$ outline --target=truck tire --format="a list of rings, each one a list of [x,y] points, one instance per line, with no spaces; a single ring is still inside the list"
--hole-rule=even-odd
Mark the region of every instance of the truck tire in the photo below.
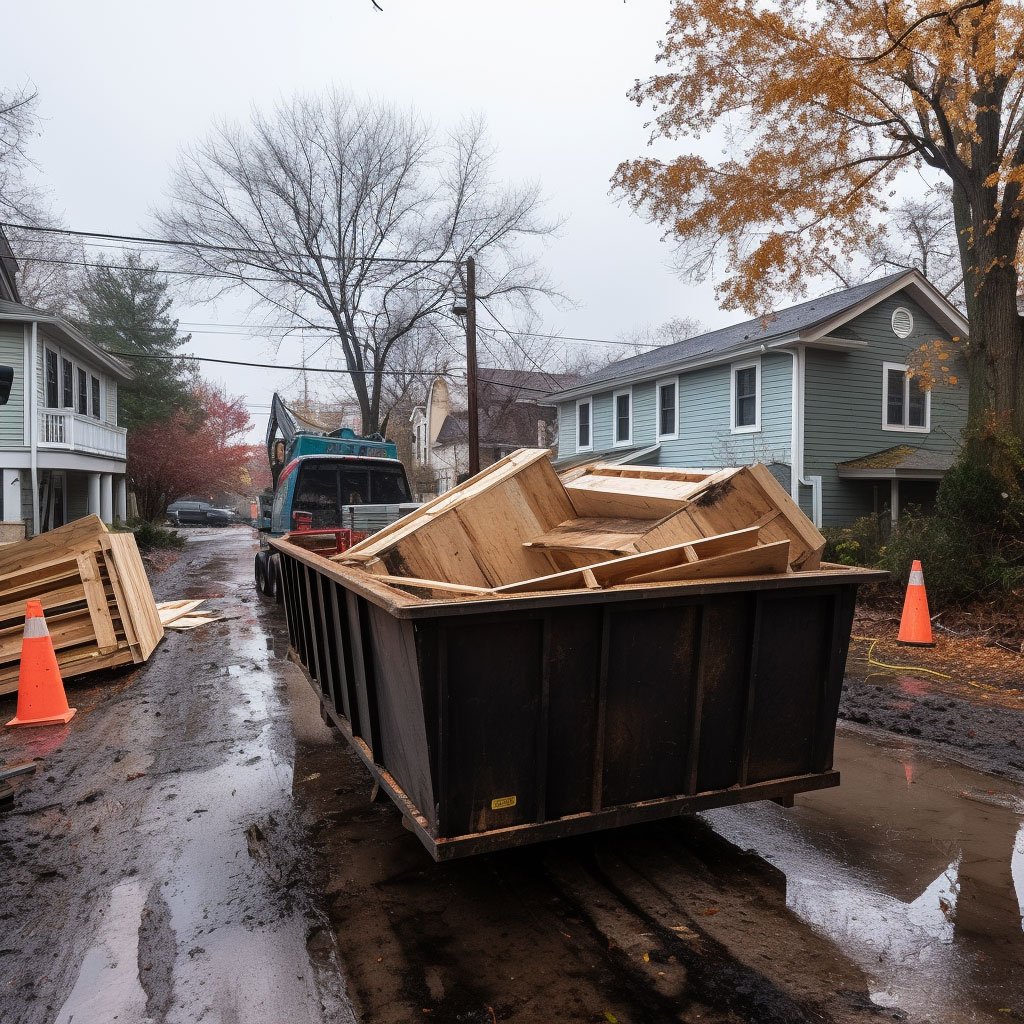
[[[268,587],[267,557],[260,551],[255,557],[255,563],[254,567],[256,588],[259,594],[269,597],[273,595]]]
[[[283,588],[280,581],[280,565],[279,560],[275,553],[268,556],[267,563],[268,570],[267,574],[268,578],[268,596],[273,597],[278,605],[283,604]]]

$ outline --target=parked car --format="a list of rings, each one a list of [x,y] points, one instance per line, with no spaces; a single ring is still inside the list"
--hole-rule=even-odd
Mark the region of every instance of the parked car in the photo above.
[[[232,508],[210,507],[207,511],[207,524],[213,526],[225,526],[236,523],[241,522],[241,518]]]
[[[209,518],[209,513],[213,507],[210,503],[199,501],[177,501],[169,505],[167,511],[167,517],[173,525],[179,526],[186,525],[207,525]]]

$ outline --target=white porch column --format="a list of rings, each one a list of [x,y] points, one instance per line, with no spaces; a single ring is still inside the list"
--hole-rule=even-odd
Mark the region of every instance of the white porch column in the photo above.
[[[21,497],[21,471],[4,469],[2,475],[3,496],[2,500],[3,512],[3,520],[9,522],[17,522],[22,520]]]
[[[115,511],[117,520],[123,523],[127,522],[128,517],[127,512],[127,498],[126,475],[118,475],[116,480],[115,489]]]
[[[894,526],[896,524],[899,516],[899,480],[895,477],[891,479],[890,506],[891,521]]]
[[[101,474],[93,472],[88,474],[88,483],[87,512],[90,514],[100,515],[101,511]]]
[[[112,474],[105,473],[100,475],[100,515],[103,522],[110,524],[113,519],[113,503]]]

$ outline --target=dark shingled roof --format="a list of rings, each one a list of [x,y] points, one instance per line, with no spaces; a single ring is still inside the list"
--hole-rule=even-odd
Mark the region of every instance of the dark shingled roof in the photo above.
[[[768,316],[749,320],[617,361],[582,379],[573,388],[608,382],[649,371],[653,373],[664,367],[704,356],[712,356],[750,345],[800,333],[828,321],[859,304],[907,273],[901,271],[851,288],[819,297],[776,311]]]
[[[479,367],[478,378],[482,390],[488,384],[520,392],[520,399],[533,400],[559,391],[572,386],[579,380],[579,375],[558,373]]]
[[[936,452],[906,444],[896,446],[862,457],[838,463],[837,468],[841,474],[843,470],[864,471],[903,471],[946,472],[951,468],[954,458],[951,454]]]

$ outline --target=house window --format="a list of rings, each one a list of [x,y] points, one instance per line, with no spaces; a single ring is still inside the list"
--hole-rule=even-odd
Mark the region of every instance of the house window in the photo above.
[[[588,398],[576,402],[576,450],[592,450],[592,400]]]
[[[927,432],[930,428],[930,393],[923,388],[920,379],[908,374],[908,366],[901,364],[883,363],[883,429]]]
[[[678,381],[674,379],[657,383],[657,392],[658,439],[675,439],[678,435]]]
[[[631,443],[632,413],[632,395],[631,390],[617,391],[613,395],[614,425],[614,445],[627,445]]]
[[[733,364],[731,380],[732,416],[732,433],[760,431],[760,376],[761,370],[760,359],[749,363]]]
[[[66,408],[73,408],[74,371],[72,361],[63,357],[61,361],[62,367],[61,383],[62,387],[61,405]]]
[[[87,374],[84,369],[78,368],[77,373],[77,392],[76,411],[82,415],[87,415]]]
[[[58,378],[58,357],[56,352],[47,348],[45,352],[45,372],[46,404],[47,408],[59,408]]]
[[[100,380],[95,376],[91,376],[90,383],[90,413],[93,418],[100,419],[101,413],[100,409],[101,399]]]

